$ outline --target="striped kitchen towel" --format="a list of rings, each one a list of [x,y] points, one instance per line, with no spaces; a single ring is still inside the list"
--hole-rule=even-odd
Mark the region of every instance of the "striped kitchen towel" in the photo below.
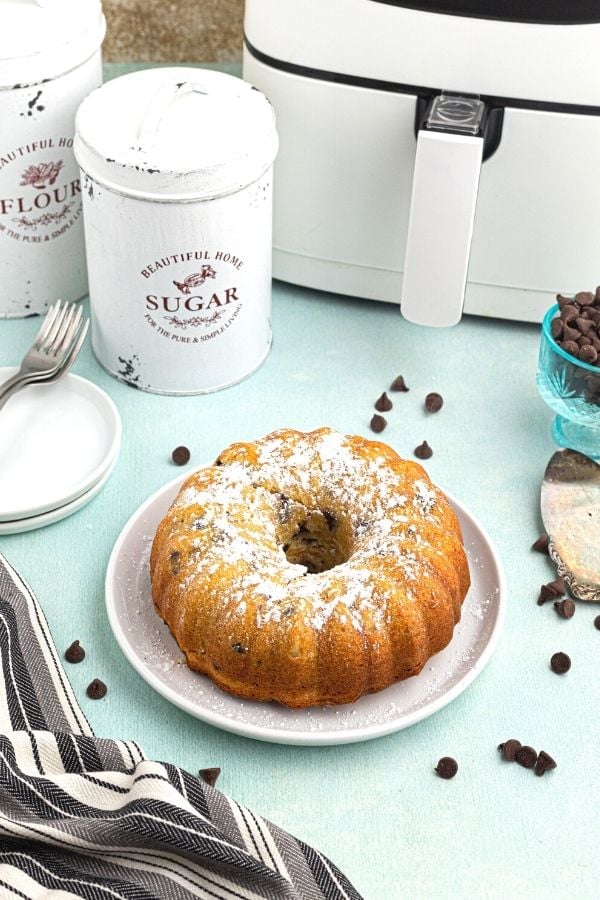
[[[182,900],[193,897],[235,900],[324,900],[360,900],[360,896],[340,871],[323,855],[174,765],[149,761],[135,742],[96,738],[80,708],[60,662],[41,608],[27,585],[0,554],[0,882],[0,897],[58,900],[72,896],[105,900]]]

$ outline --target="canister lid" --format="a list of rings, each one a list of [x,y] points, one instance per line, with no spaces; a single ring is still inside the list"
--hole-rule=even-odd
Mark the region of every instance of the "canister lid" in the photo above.
[[[101,45],[106,27],[100,0],[0,0],[0,88],[10,88],[22,85],[30,85],[54,78],[69,71],[90,57]]]
[[[279,147],[273,109],[263,94],[240,78],[201,68],[177,67],[145,70],[126,75],[109,82],[91,93],[80,106],[76,119],[75,155],[82,169],[95,180],[122,194],[160,200],[209,199],[239,190],[258,178],[272,164]]]

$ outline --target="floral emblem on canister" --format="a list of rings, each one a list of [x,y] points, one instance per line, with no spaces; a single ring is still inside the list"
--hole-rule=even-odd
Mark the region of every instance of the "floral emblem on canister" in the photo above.
[[[54,185],[60,172],[64,165],[63,160],[54,162],[41,163],[37,165],[31,165],[22,173],[21,186],[31,186],[37,189],[43,189],[50,185]]]

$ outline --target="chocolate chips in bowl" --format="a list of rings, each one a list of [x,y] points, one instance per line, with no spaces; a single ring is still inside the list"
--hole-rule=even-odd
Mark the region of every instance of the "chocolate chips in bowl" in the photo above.
[[[600,286],[595,292],[583,291],[572,297],[557,295],[557,304],[548,311],[543,319],[537,379],[538,390],[544,400],[557,414],[552,427],[553,438],[559,446],[569,447],[595,459],[600,458]]]
[[[551,320],[551,333],[557,344],[572,356],[586,363],[600,366],[600,286],[595,293],[589,292],[581,292],[570,298],[559,294],[556,298],[559,312]]]

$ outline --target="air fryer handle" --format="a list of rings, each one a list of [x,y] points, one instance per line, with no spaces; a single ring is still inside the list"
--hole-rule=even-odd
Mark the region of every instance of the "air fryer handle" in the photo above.
[[[449,326],[458,323],[462,314],[484,142],[482,135],[470,133],[459,133],[455,130],[423,130],[418,135],[404,270],[401,309],[404,317],[413,323],[432,326]]]

